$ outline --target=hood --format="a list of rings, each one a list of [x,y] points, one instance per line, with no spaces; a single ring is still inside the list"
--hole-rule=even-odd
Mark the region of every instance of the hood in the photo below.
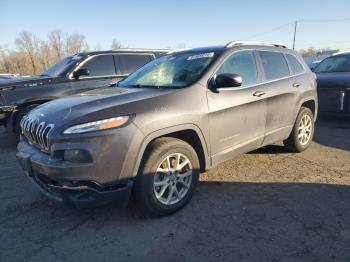
[[[330,88],[334,87],[343,88],[350,88],[350,72],[335,72],[333,73],[317,73],[317,87],[320,88]]]
[[[106,119],[122,115],[137,113],[137,103],[146,102],[152,104],[149,100],[175,91],[170,89],[142,88],[123,88],[109,87],[111,88],[99,89],[55,100],[37,107],[32,111],[30,112],[29,116],[47,124],[53,124],[57,127],[64,127],[91,121]]]
[[[41,85],[45,84],[50,83],[53,78],[52,77],[40,76],[30,76],[28,77],[16,77],[8,79],[0,79],[0,90],[3,88],[9,87],[13,87],[24,86],[22,87],[31,86]]]

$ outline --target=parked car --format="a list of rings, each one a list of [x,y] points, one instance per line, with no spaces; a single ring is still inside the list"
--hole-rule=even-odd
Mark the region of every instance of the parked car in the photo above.
[[[315,61],[312,62],[308,65],[311,71],[314,71],[315,69],[321,61],[319,60]]]
[[[103,87],[114,82],[122,79],[143,65],[168,52],[169,50],[128,49],[127,49],[123,49],[116,51],[85,52],[70,56],[65,58],[38,76],[22,77],[3,80],[0,79],[0,125],[6,125],[12,131],[19,134],[20,130],[19,125],[20,121],[24,115],[37,106],[54,99],[98,88]]]
[[[18,159],[31,181],[50,198],[60,201],[66,200],[81,205],[117,200],[126,203],[133,188],[139,202],[145,211],[157,215],[168,215],[178,210],[186,204],[192,196],[200,173],[232,157],[281,140],[291,150],[297,152],[305,150],[310,144],[313,137],[317,108],[316,82],[312,73],[297,53],[277,44],[230,42],[225,46],[202,48],[170,53],[147,64],[113,87],[91,91],[50,102],[31,111],[22,121],[23,136],[18,146]]]
[[[0,79],[8,79],[16,77],[20,76],[18,74],[4,73],[0,73]]]
[[[341,54],[334,55],[325,59],[316,67],[315,72],[317,76],[318,93],[319,101],[319,108],[320,112],[330,114],[335,114],[345,116],[350,116],[350,53],[339,53]]]

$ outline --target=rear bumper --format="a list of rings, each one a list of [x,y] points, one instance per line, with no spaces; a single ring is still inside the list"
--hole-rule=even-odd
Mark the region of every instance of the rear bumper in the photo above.
[[[129,179],[117,180],[112,183],[101,185],[98,181],[81,179],[79,173],[84,174],[85,167],[82,167],[81,172],[75,174],[77,175],[76,179],[66,179],[63,173],[57,173],[57,164],[52,164],[49,156],[22,140],[19,145],[19,150],[17,154],[17,158],[25,173],[29,179],[44,195],[53,200],[60,202],[68,202],[73,204],[78,207],[88,207],[101,205],[113,202],[114,203],[123,206],[127,205],[132,190],[133,182]]]

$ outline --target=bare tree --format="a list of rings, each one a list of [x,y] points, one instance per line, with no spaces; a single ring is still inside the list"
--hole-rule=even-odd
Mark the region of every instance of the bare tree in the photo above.
[[[15,40],[15,43],[19,50],[25,53],[27,56],[29,60],[32,67],[32,73],[35,74],[37,73],[36,58],[37,53],[39,44],[39,41],[37,37],[31,33],[25,31],[20,33],[19,37]]]
[[[52,50],[47,42],[43,41],[41,41],[41,43],[39,51],[40,54],[39,59],[41,66],[41,71],[45,71],[46,70],[50,67],[53,62],[52,54]]]
[[[67,35],[66,39],[66,43],[65,47],[66,55],[69,55],[78,53],[86,49],[85,36],[81,34],[75,33],[73,33],[75,34]]]
[[[95,46],[93,48],[93,50],[98,51],[100,51],[102,48],[100,43],[99,43],[95,44]]]
[[[112,40],[111,48],[112,50],[116,50],[122,48],[123,48],[123,44],[115,39]]]
[[[64,45],[64,41],[65,35],[61,30],[55,30],[48,34],[49,42],[50,46],[52,47],[55,54],[57,60],[61,60],[63,56]]]

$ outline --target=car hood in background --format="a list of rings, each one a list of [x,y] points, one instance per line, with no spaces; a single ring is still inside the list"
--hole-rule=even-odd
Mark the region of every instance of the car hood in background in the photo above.
[[[16,87],[21,86],[25,87],[36,86],[51,83],[51,81],[55,78],[43,76],[30,76],[28,77],[16,77],[8,79],[0,79],[0,90],[3,88],[12,87]]]

